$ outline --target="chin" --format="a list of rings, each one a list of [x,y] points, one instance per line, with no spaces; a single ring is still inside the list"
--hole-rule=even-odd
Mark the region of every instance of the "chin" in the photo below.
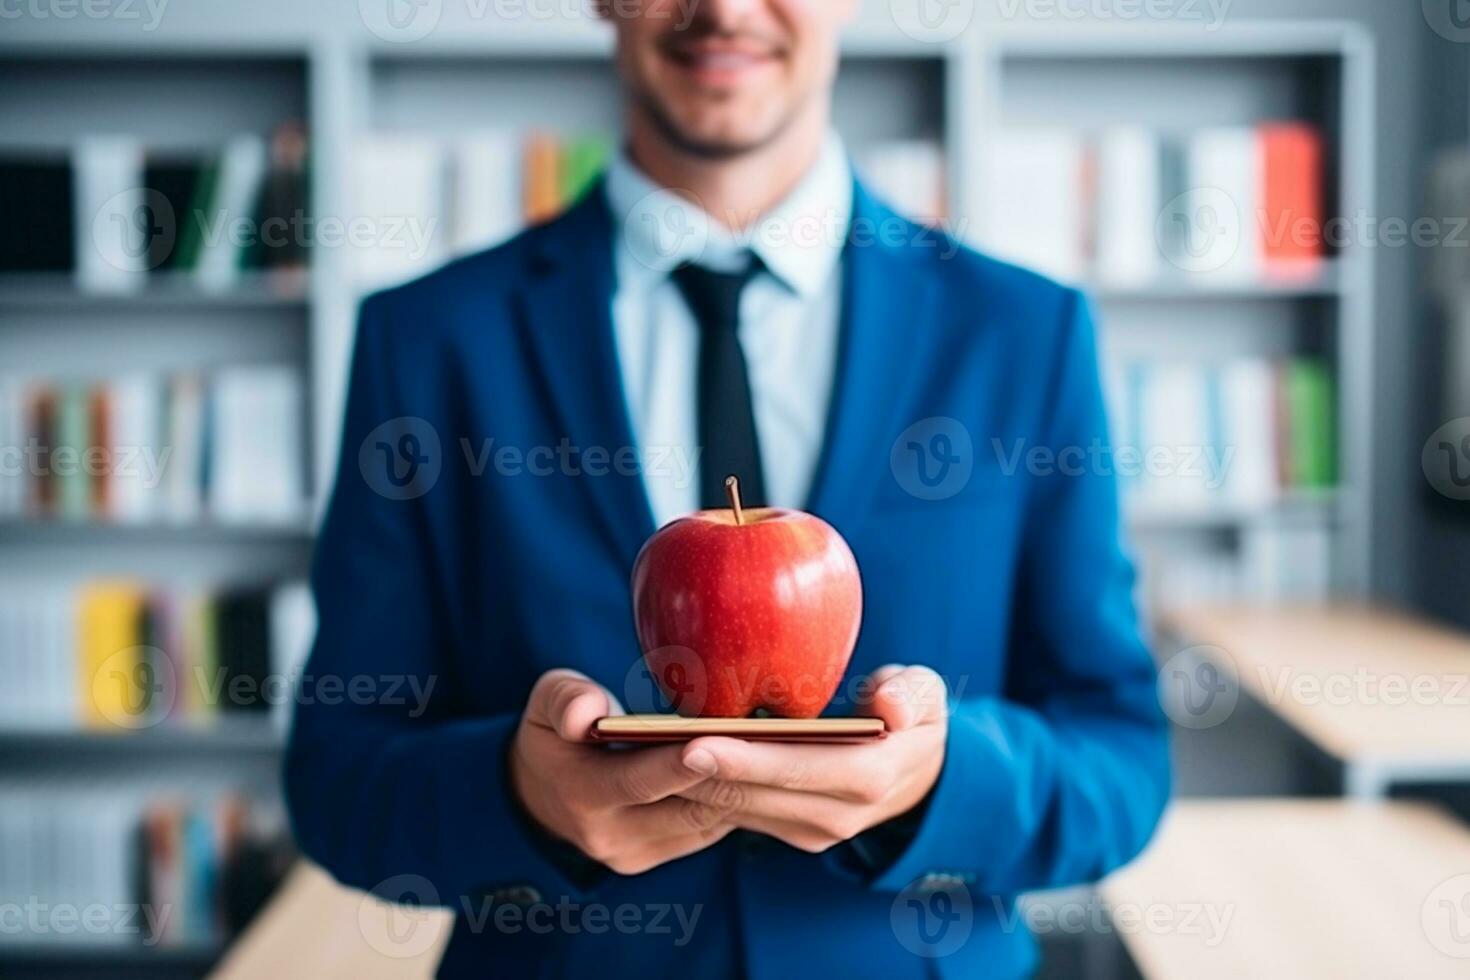
[[[683,111],[668,107],[655,108],[655,115],[667,137],[685,151],[704,157],[727,157],[736,156],[758,149],[773,140],[784,128],[784,118],[765,119],[768,112],[759,112],[744,107],[749,104],[743,100],[739,110],[724,104],[716,111],[700,108]]]

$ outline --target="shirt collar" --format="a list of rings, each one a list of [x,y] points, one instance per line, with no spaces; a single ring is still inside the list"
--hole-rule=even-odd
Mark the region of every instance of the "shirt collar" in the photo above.
[[[691,262],[722,271],[733,271],[743,264],[745,251],[753,252],[776,278],[803,297],[812,297],[825,286],[839,261],[849,232],[853,205],[853,176],[844,146],[835,133],[828,136],[815,163],[786,197],[744,230],[733,232],[711,218],[697,203],[655,184],[622,151],[609,166],[605,187],[618,235],[617,262],[620,281],[661,279],[680,264]]]

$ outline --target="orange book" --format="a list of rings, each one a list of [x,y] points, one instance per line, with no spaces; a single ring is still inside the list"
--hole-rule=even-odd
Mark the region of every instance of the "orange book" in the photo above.
[[[524,152],[523,177],[523,204],[525,221],[529,224],[543,223],[557,216],[563,208],[561,165],[561,148],[556,138],[546,134],[532,134],[527,141]]]
[[[1269,274],[1314,275],[1320,272],[1324,249],[1323,244],[1323,147],[1321,135],[1315,127],[1298,123],[1269,123],[1260,128],[1263,162],[1263,224],[1265,269]]]

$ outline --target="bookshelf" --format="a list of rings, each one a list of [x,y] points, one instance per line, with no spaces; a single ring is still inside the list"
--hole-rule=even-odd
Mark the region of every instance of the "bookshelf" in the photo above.
[[[241,132],[265,136],[285,119],[304,120],[311,145],[310,210],[324,217],[356,214],[349,176],[358,140],[379,133],[448,138],[461,130],[547,128],[558,134],[614,133],[618,117],[607,36],[596,26],[530,30],[481,21],[413,44],[391,44],[315,11],[281,8],[271,20],[180,3],[156,35],[99,27],[73,33],[21,29],[0,40],[0,84],[27,97],[0,101],[0,153],[63,154],[80,136],[123,131],[151,147],[208,153]],[[1324,133],[1332,214],[1373,206],[1374,53],[1370,35],[1350,22],[1232,22],[1218,30],[1030,28],[985,23],[946,45],[918,43],[886,24],[865,22],[847,38],[834,113],[854,153],[893,141],[937,142],[946,163],[944,191],[951,214],[983,221],[984,136],[1004,124],[1042,122],[1088,128],[1137,123],[1180,134],[1205,125],[1251,125],[1272,117],[1308,120]],[[88,293],[63,274],[0,275],[0,364],[23,364],[27,374],[93,378],[123,370],[164,372],[260,364],[291,365],[303,378],[310,515],[299,522],[128,524],[0,519],[0,590],[36,579],[67,585],[122,574],[160,584],[301,579],[333,467],[356,305],[363,292],[347,248],[313,248],[305,275],[285,278],[246,273],[224,289],[206,289],[186,276],[156,275],[128,294]],[[1371,366],[1375,272],[1372,251],[1344,249],[1307,280],[1245,282],[1174,274],[1126,285],[1084,280],[1099,305],[1106,351],[1166,350],[1201,359],[1309,354],[1326,359],[1337,384],[1341,485],[1321,494],[1292,493],[1254,506],[1137,504],[1126,511],[1146,570],[1206,548],[1232,562],[1261,529],[1309,527],[1330,541],[1333,594],[1354,596],[1368,583],[1372,404]],[[205,766],[265,794],[282,739],[277,728],[159,728],[139,734],[0,731],[0,778],[22,763],[82,779],[131,759],[146,760],[151,778],[183,784]],[[213,958],[210,948],[130,950],[145,970],[194,975]],[[73,952],[63,944],[24,955],[64,963]],[[100,954],[78,948],[74,961],[83,968]],[[0,971],[20,961],[0,944]]]
[[[1103,357],[1125,363],[1186,361],[1209,368],[1247,358],[1311,358],[1325,366],[1334,388],[1333,421],[1337,479],[1330,488],[1284,488],[1274,500],[1243,504],[1227,500],[1182,505],[1141,502],[1126,508],[1144,568],[1146,603],[1158,607],[1211,595],[1172,595],[1148,585],[1184,575],[1195,555],[1213,554],[1212,563],[1243,562],[1247,536],[1274,527],[1315,528],[1323,581],[1308,595],[1280,596],[1282,600],[1361,594],[1369,582],[1374,249],[1352,239],[1326,251],[1310,275],[1236,277],[1162,264],[1157,277],[1118,285],[1083,274],[1081,281],[1099,306]],[[987,32],[976,54],[977,121],[972,131],[973,181],[986,181],[984,134],[1009,127],[1064,127],[1093,138],[1113,127],[1142,127],[1168,141],[1186,141],[1204,131],[1258,126],[1270,120],[1312,125],[1321,138],[1323,217],[1329,221],[1373,210],[1374,44],[1356,24],[1305,22],[1237,23],[1213,35],[1158,26],[1134,31],[1003,29]],[[1248,568],[1241,582],[1224,588],[1252,593]],[[985,223],[984,200],[976,200],[974,221]],[[1120,410],[1115,390],[1110,392],[1115,419]]]

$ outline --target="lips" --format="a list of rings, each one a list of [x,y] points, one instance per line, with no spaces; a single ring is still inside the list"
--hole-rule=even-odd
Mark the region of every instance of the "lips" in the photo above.
[[[695,40],[670,44],[664,48],[664,55],[682,72],[705,84],[719,85],[736,83],[751,73],[775,64],[780,58],[780,49],[766,43]]]

